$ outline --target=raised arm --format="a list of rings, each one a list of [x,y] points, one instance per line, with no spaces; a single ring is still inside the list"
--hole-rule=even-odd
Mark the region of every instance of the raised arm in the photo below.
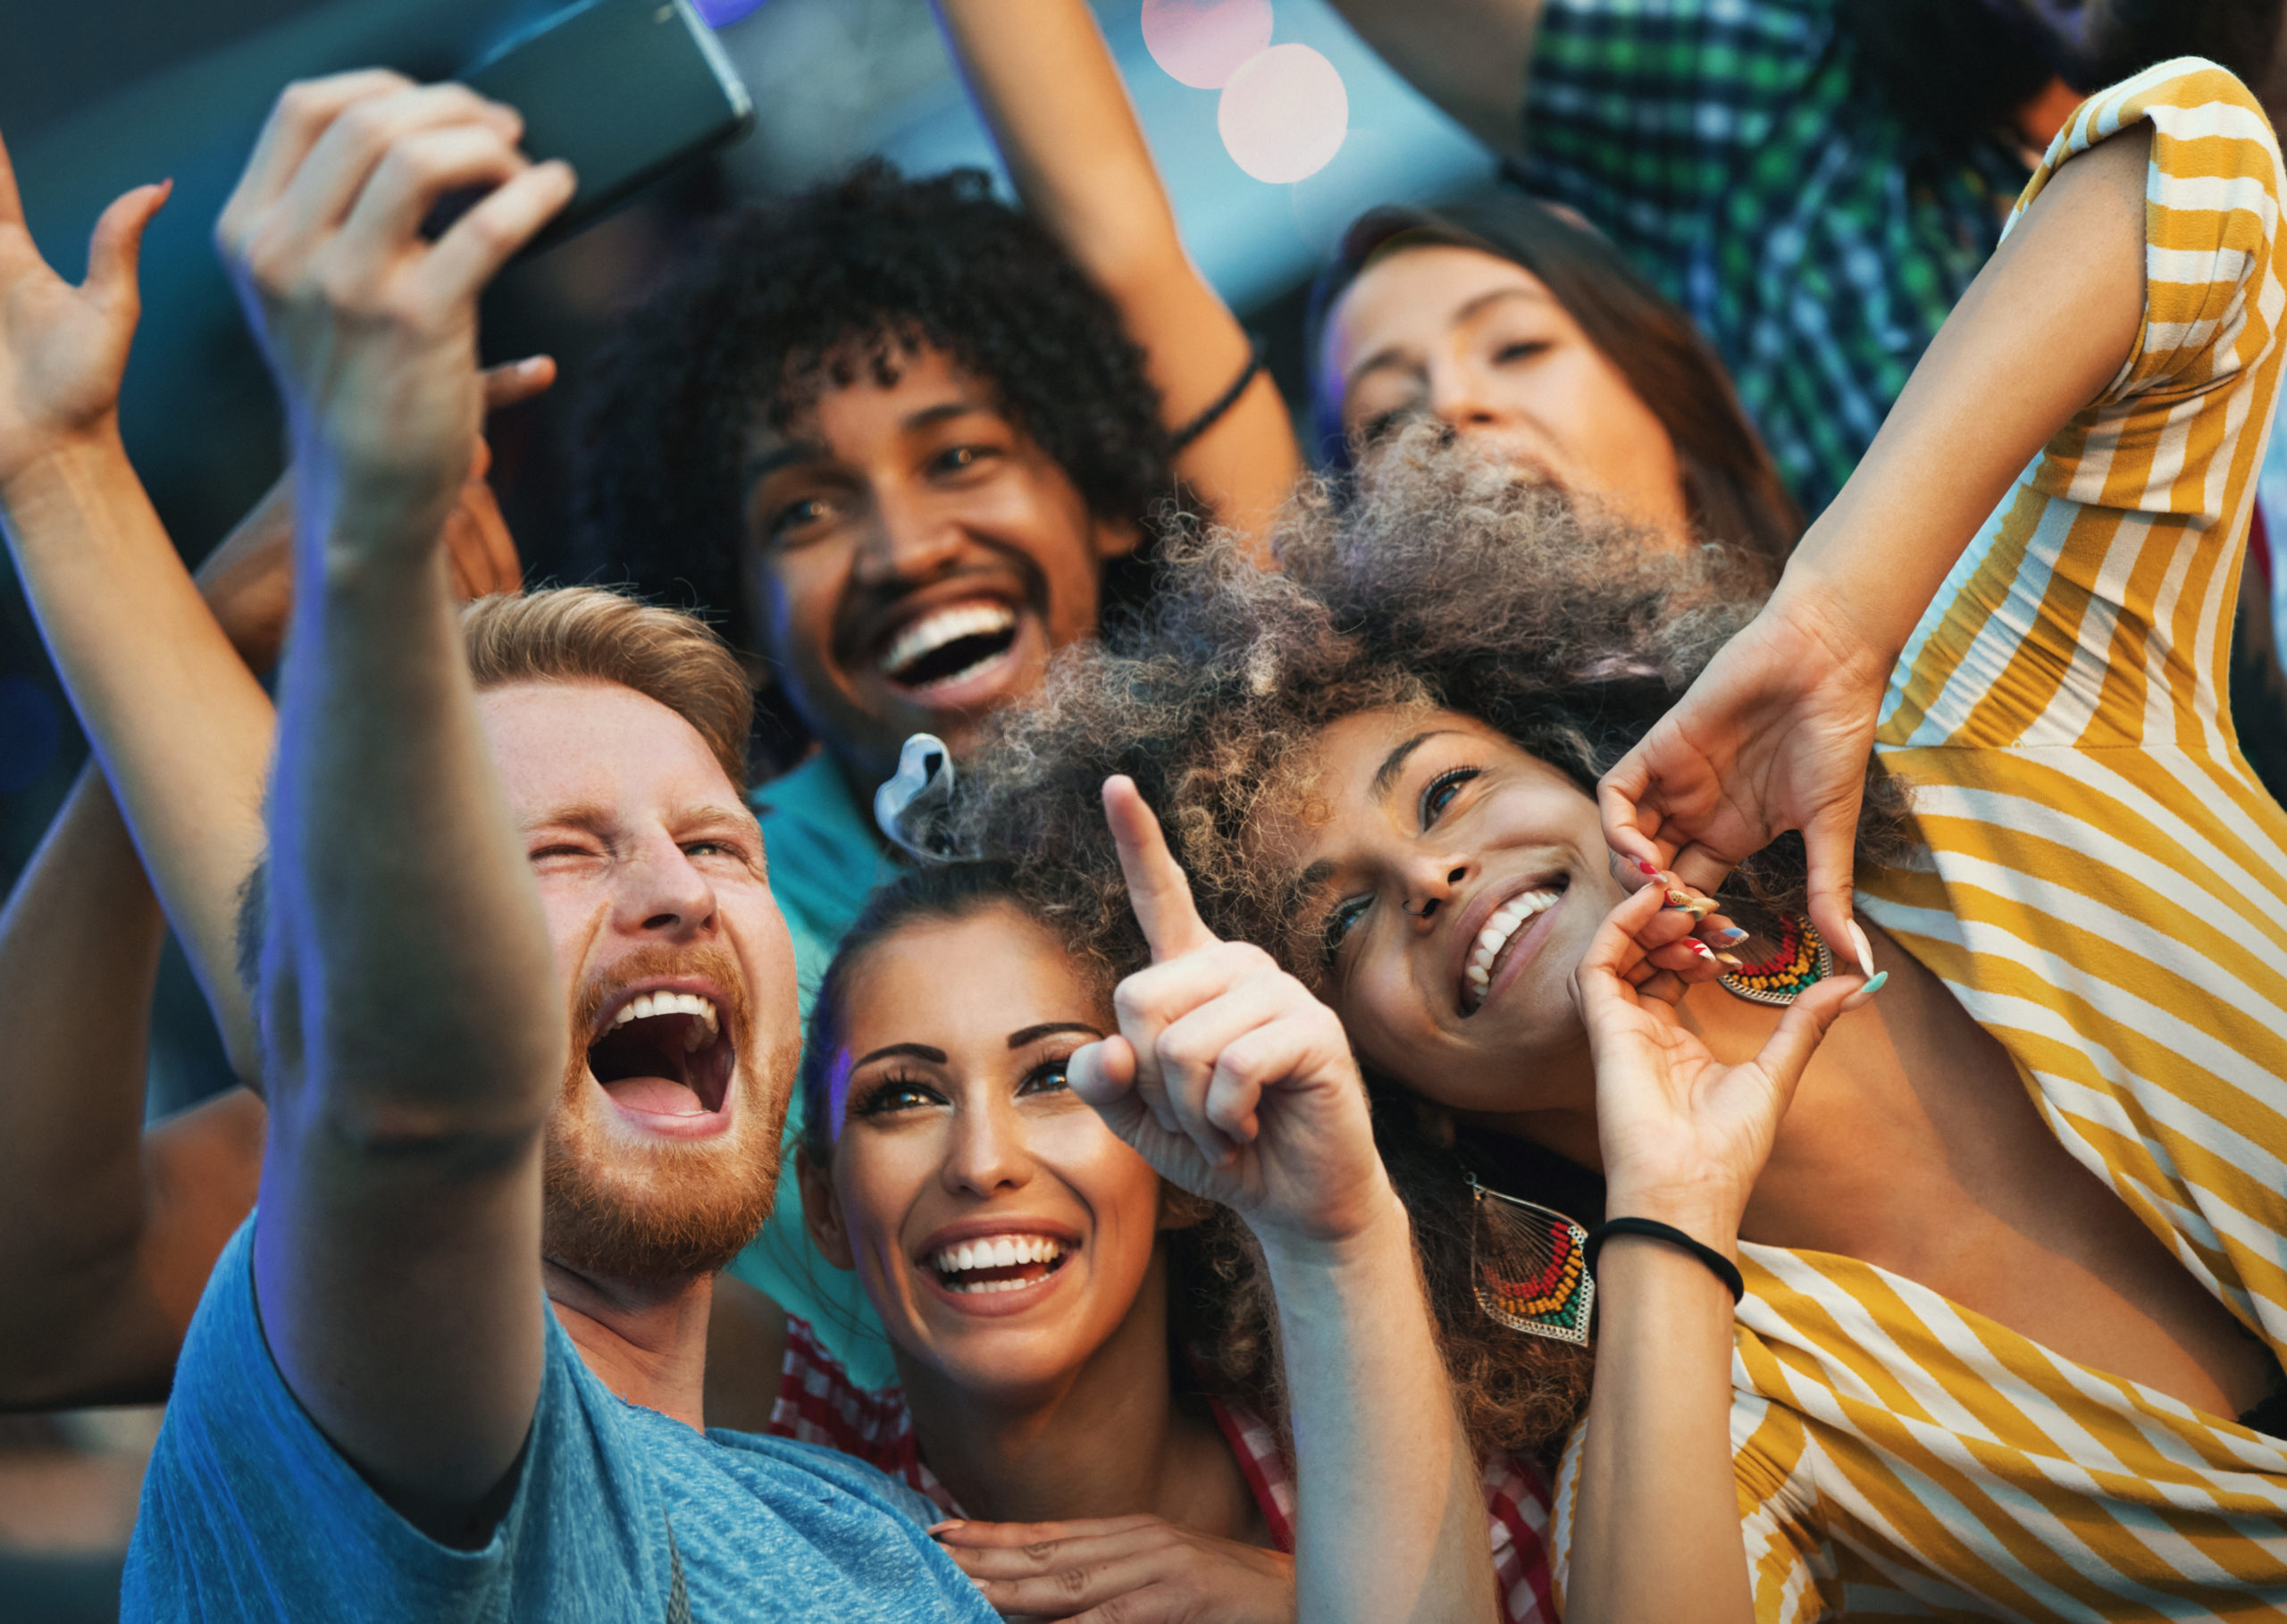
[[[1496,154],[1514,155],[1520,149],[1526,81],[1544,0],[1332,0],[1334,10],[1408,82]]]
[[[1688,1251],[1659,1238],[1613,1236],[1598,1259],[1596,1368],[1575,1498],[1562,1613],[1570,1624],[1749,1624],[1755,1615],[1738,1513],[1729,1428],[1734,1302],[1724,1283]],[[1848,974],[1829,979],[1795,1000],[1755,1061],[1721,1067],[1670,1007],[1681,984],[1657,975],[1633,986],[1646,956],[1637,937],[1660,917],[1663,898],[1647,887],[1620,904],[1575,972],[1576,992],[1595,1056],[1597,1120],[1610,1216],[1666,1224],[1727,1257],[1735,1257],[1741,1216],[1804,1067],[1835,1017],[1875,990]]]
[[[1191,260],[1118,70],[1085,0],[934,0],[943,29],[1026,206],[1115,304],[1131,337],[1143,348],[1171,432],[1179,431],[1223,397],[1250,362],[1251,340]],[[1301,455],[1282,398],[1267,373],[1258,373],[1230,408],[1177,455],[1177,471],[1226,523],[1258,537],[1301,474]]]
[[[284,1379],[323,1430],[402,1512],[440,1538],[481,1541],[531,1424],[543,1360],[539,1185],[541,1132],[565,1064],[564,1006],[535,889],[482,734],[450,596],[440,534],[475,451],[482,402],[475,356],[476,297],[494,272],[571,195],[569,172],[520,157],[515,115],[456,86],[418,88],[378,71],[293,86],[281,99],[217,230],[283,394],[297,462],[296,599],[282,674],[260,997],[272,1109],[254,1255],[262,1323]],[[449,190],[495,188],[431,245],[420,225]]]
[[[1485,1620],[1498,1616],[1482,1494],[1470,1448],[1457,1417],[1414,1256],[1410,1224],[1372,1143],[1364,1087],[1337,1017],[1259,948],[1216,940],[1198,917],[1185,877],[1132,781],[1116,776],[1103,790],[1132,903],[1154,960],[1116,990],[1120,1033],[1073,1056],[1069,1085],[1169,1181],[1236,1210],[1261,1244],[1273,1289],[1297,1470],[1294,1616],[1311,1622]],[[1003,1613],[1063,1615],[1076,1574],[1035,1571],[1026,1552],[974,1548],[954,1553]],[[1203,1608],[1203,1616],[1236,1616],[1228,1606]]]
[[[2149,135],[2141,126],[2112,138],[2062,168],[2038,196],[1941,329],[1855,474],[1800,543],[1766,608],[1712,661],[1683,699],[1604,779],[1599,796],[1608,840],[1621,856],[1672,869],[1691,884],[1711,892],[1730,867],[1789,829],[1802,831],[1809,854],[1811,917],[1830,942],[1849,941],[1855,831],[1879,707],[1896,657],[1964,549],[2033,457],[2115,377],[2137,340],[2145,299],[2145,199]]]

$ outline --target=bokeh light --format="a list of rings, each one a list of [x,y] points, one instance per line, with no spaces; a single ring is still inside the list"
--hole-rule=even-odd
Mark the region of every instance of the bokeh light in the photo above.
[[[1258,180],[1273,183],[1298,181],[1321,170],[1340,150],[1347,130],[1348,96],[1341,75],[1325,55],[1306,46],[1289,43],[1261,50],[1239,65],[1226,83],[1218,110],[1218,126],[1227,150],[1243,171]]]
[[[1269,46],[1274,21],[1269,0],[1144,0],[1140,16],[1145,45],[1158,65],[1176,80],[1195,88],[1224,88],[1240,66]]]

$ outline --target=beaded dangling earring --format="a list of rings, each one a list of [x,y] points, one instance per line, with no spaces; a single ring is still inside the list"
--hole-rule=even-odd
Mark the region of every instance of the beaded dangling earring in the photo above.
[[[1782,911],[1777,915],[1776,950],[1768,958],[1741,967],[1720,977],[1720,985],[1735,996],[1752,1002],[1782,1007],[1792,1003],[1801,992],[1833,974],[1833,956],[1830,946],[1806,917]]]
[[[1585,1268],[1586,1229],[1562,1213],[1483,1187],[1472,1174],[1467,1177],[1473,1202],[1470,1275],[1475,1299],[1487,1316],[1516,1331],[1577,1344],[1587,1344],[1596,1285]]]

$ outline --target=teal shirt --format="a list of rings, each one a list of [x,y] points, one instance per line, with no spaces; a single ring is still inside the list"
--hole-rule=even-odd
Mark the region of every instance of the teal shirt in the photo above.
[[[839,942],[875,888],[896,877],[900,866],[884,850],[867,810],[860,808],[832,759],[822,753],[750,793],[764,836],[770,884],[792,938],[803,1021]],[[790,1104],[777,1201],[767,1226],[731,1267],[731,1273],[763,1291],[790,1312],[808,1320],[818,1339],[862,1387],[878,1387],[896,1380],[888,1343],[854,1273],[837,1268],[817,1251],[806,1235],[793,1152],[803,1120],[800,1092]]]

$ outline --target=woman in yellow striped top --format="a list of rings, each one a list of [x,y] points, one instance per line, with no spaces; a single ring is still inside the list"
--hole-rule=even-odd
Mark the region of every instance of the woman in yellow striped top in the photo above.
[[[1603,1171],[1607,1215],[1657,1220],[1745,1268],[1744,1302],[1683,1245],[1622,1234],[1603,1252],[1594,1395],[1560,1477],[1558,1578],[1568,1620],[1973,1615],[2039,1618],[2287,1616],[2287,1456],[2279,1354],[2287,1344],[2287,824],[2243,766],[2220,700],[2227,608],[2279,367],[2278,146],[2246,90],[2207,63],[2177,63],[2092,99],[2058,139],[2003,247],[1935,344],[1859,473],[1805,540],[1769,604],[1675,700],[1724,583],[1614,546],[1603,524],[1468,476],[1421,475],[1293,521],[1272,579],[1208,557],[1128,650],[1076,664],[986,763],[976,826],[1040,858],[1105,870],[1104,952],[1121,958],[1115,875],[1076,787],[1110,770],[1137,778],[1217,933],[1271,945],[1339,1011],[1362,1061],[1463,1122]],[[1814,919],[1882,977],[1833,976],[1778,1009],[1712,985],[1729,922],[1661,905],[1675,881],[1708,887],[1783,828],[1805,832]],[[1866,878],[1872,943],[1850,919],[1852,842],[1879,711],[1883,759],[1917,783],[1923,858]],[[1588,791],[1630,739],[1642,741],[1606,779],[1604,824]],[[1660,636],[1683,592],[1701,611]]]

